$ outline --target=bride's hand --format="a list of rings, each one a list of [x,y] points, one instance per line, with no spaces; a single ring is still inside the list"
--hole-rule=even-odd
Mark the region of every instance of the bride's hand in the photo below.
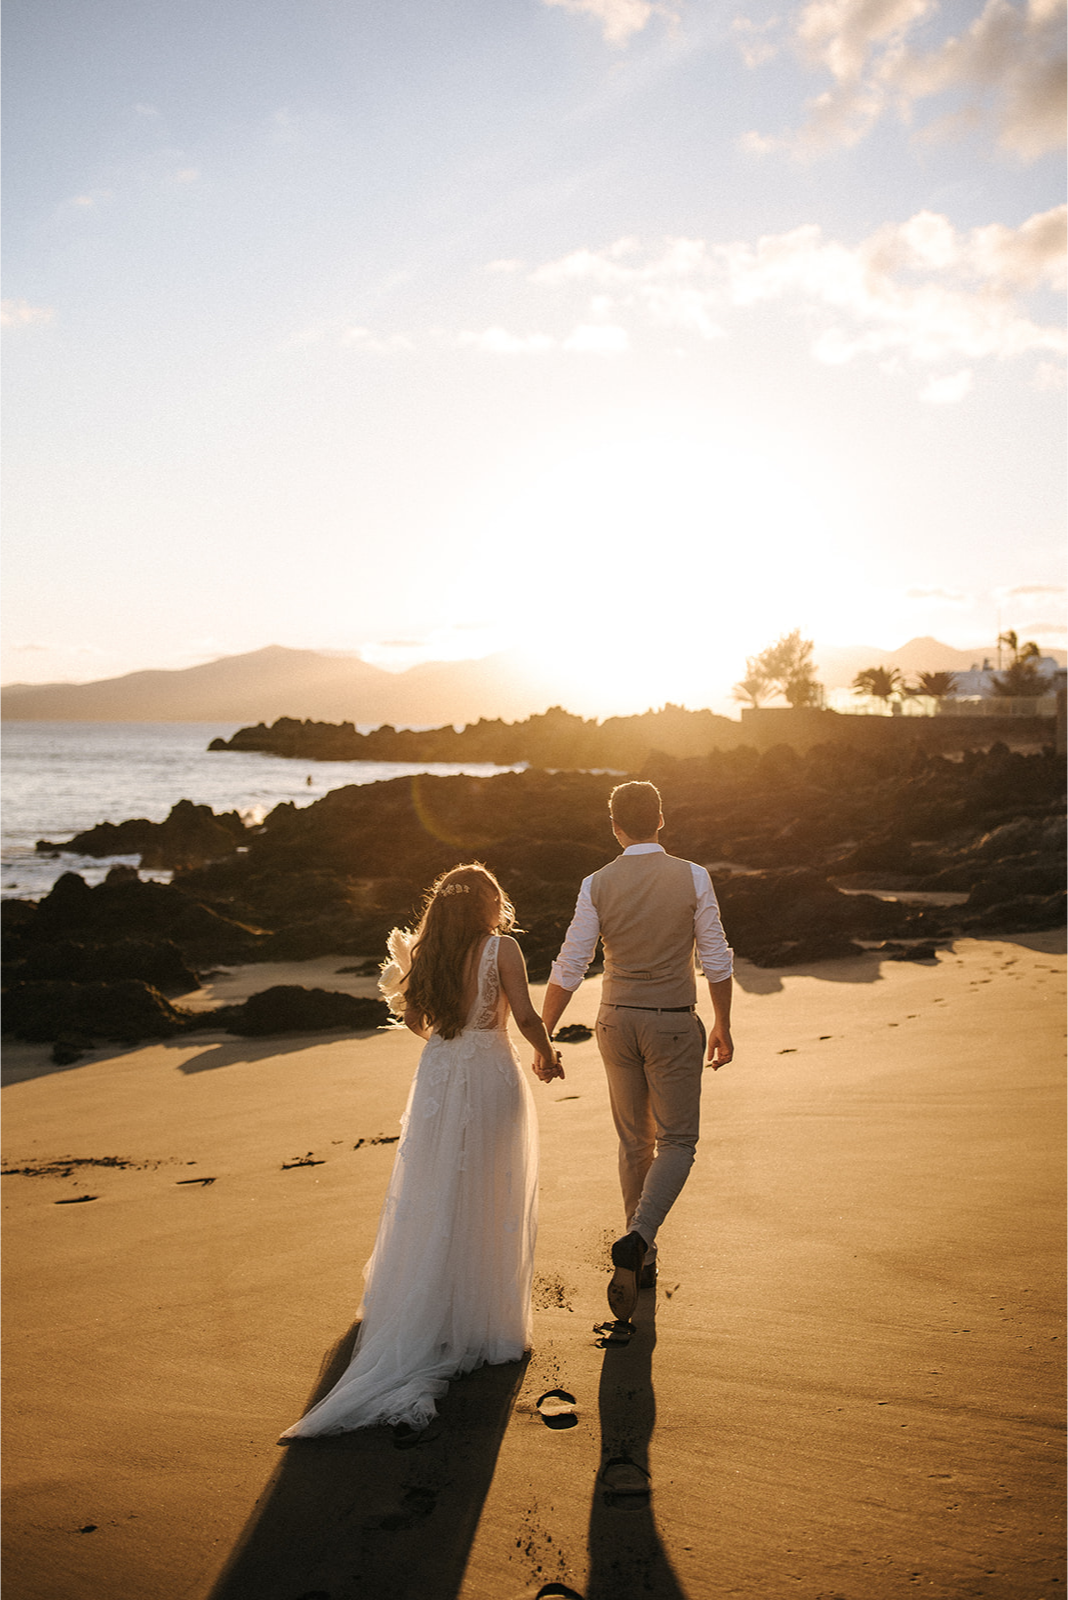
[[[561,1053],[555,1049],[551,1058],[536,1056],[533,1066],[534,1073],[541,1081],[548,1083],[557,1078],[564,1079],[565,1075],[562,1065]]]

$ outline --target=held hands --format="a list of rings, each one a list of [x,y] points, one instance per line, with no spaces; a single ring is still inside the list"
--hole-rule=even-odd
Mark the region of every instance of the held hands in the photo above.
[[[734,1048],[729,1029],[717,1023],[708,1034],[707,1064],[714,1071],[733,1060]]]
[[[544,1083],[548,1083],[557,1078],[564,1079],[565,1075],[560,1050],[553,1050],[551,1059],[540,1055],[536,1056],[532,1066],[533,1073]]]

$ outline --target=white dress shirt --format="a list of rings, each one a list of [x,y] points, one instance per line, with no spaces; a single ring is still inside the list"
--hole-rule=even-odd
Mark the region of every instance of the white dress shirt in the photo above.
[[[726,942],[715,892],[707,869],[694,863],[690,863],[697,900],[694,918],[694,935],[701,970],[712,983],[731,977],[733,970],[733,952]],[[581,884],[574,915],[559,954],[551,969],[550,981],[569,991],[577,990],[593,957],[600,934],[600,921],[591,893],[592,873]],[[624,850],[623,855],[666,853],[659,843],[648,842],[631,845]]]

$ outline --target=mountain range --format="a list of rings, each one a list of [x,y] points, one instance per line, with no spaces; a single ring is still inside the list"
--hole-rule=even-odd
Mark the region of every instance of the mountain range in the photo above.
[[[273,645],[185,669],[144,671],[85,683],[11,684],[0,689],[0,711],[4,720],[149,721],[269,723],[281,716],[371,726],[425,727],[473,722],[482,717],[518,720],[558,703],[583,716],[605,716],[605,680],[592,682],[582,691],[573,680],[545,668],[545,663],[517,652],[503,652],[478,660],[426,663],[393,674],[357,658]],[[870,666],[897,666],[906,676],[926,671],[961,671],[982,662],[983,651],[961,651],[931,638],[916,638],[891,652],[863,645],[816,649],[817,678],[829,689],[849,687],[857,671]],[[611,714],[645,711],[648,705],[609,706]],[[1064,651],[1047,652],[1064,665]],[[727,709],[720,691],[714,709]]]

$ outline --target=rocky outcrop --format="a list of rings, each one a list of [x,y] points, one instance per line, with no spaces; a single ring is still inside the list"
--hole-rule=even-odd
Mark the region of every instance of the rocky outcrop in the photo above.
[[[241,1005],[222,1008],[207,1014],[211,1027],[221,1027],[239,1036],[266,1036],[278,1033],[341,1030],[351,1032],[376,1028],[389,1022],[391,1014],[385,1002],[374,998],[358,997],[339,992],[288,985],[272,987],[252,996]]]
[[[208,749],[266,753],[300,760],[489,763],[508,766],[523,763],[557,768],[640,767],[655,749],[676,756],[702,755],[739,739],[738,724],[705,710],[693,711],[671,705],[631,717],[614,717],[601,722],[570,714],[558,706],[517,723],[483,719],[458,730],[451,725],[427,730],[397,729],[387,724],[363,735],[349,722],[334,724],[283,718],[270,725],[241,728],[230,740],[214,739]]]
[[[376,1028],[390,1021],[389,1009],[383,1001],[299,986],[275,986],[254,995],[241,1004],[194,1012],[171,1004],[153,985],[140,981],[96,982],[18,981],[5,992],[3,1032],[21,1040],[55,1043],[54,1060],[68,1065],[99,1043],[132,1044],[206,1030],[224,1031],[247,1037],[296,1032],[306,1033],[341,1030],[350,1033]]]
[[[175,804],[163,823],[155,823],[143,818],[128,820],[119,824],[104,822],[60,844],[45,840],[37,841],[36,850],[43,854],[55,855],[66,852],[99,858],[139,854],[141,867],[153,870],[181,870],[224,859],[234,854],[246,838],[246,826],[237,812],[215,815],[209,807],[182,799]]]
[[[78,1050],[88,1048],[97,1040],[134,1044],[146,1038],[160,1038],[175,1035],[185,1027],[188,1019],[153,987],[136,979],[110,983],[78,983],[66,981],[17,982],[5,991],[3,1022],[4,1031],[17,1038],[38,1042],[62,1041]]]
[[[789,746],[725,751],[697,760],[653,756],[641,773],[659,784],[665,800],[667,849],[712,867],[729,937],[740,957],[775,965],[848,955],[863,945],[949,938],[955,932],[1007,932],[1051,926],[1064,914],[1064,765],[1050,754],[1020,755],[1001,745],[956,760],[912,748],[905,754],[833,744],[799,754]],[[32,950],[48,940],[87,947],[130,939],[172,942],[189,968],[213,961],[380,955],[390,926],[414,922],[424,889],[437,873],[463,860],[480,859],[496,872],[515,904],[531,975],[543,979],[567,929],[581,879],[615,855],[605,804],[615,778],[588,772],[531,770],[482,778],[421,776],[340,788],[305,809],[281,804],[226,858],[179,870],[172,886],[139,883],[131,869],[115,872],[96,890],[68,873],[42,904],[7,903],[15,977],[34,972]],[[910,900],[933,892],[943,904]]]

